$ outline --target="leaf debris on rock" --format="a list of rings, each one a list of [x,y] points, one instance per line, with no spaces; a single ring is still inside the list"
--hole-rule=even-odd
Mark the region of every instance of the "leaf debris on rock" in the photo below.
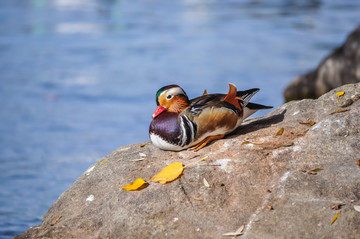
[[[235,232],[224,233],[223,236],[226,237],[236,237],[242,235],[245,227],[245,225],[242,225],[242,226],[238,228]]]
[[[319,172],[325,169],[321,168],[314,168],[316,169],[309,170],[307,173],[311,175],[315,175]]]
[[[283,143],[279,146],[284,147],[289,147],[294,145],[294,142],[286,142],[284,143]]]
[[[337,219],[341,213],[341,211],[339,211],[333,218],[330,223],[331,226]]]
[[[284,128],[281,128],[277,131],[276,136],[281,136],[283,134],[284,130]]]
[[[329,114],[331,115],[344,112],[351,110],[349,109],[344,109],[342,110],[335,111],[331,113]]]
[[[148,183],[141,178],[139,178],[134,181],[134,182],[120,188],[128,191],[138,191],[143,189],[147,187],[148,185]]]
[[[210,186],[210,185],[206,179],[204,178],[203,177],[203,182],[205,186],[205,187],[209,188]]]
[[[299,122],[300,124],[304,124],[312,126],[316,124],[316,122],[315,122],[311,120],[307,122]]]
[[[341,203],[339,204],[337,204],[332,207],[333,210],[339,210],[343,207],[342,206],[346,205]]]
[[[56,218],[50,225],[53,226],[63,217],[61,216],[60,216]]]
[[[359,212],[360,212],[360,206],[358,205],[354,205],[354,209]]]

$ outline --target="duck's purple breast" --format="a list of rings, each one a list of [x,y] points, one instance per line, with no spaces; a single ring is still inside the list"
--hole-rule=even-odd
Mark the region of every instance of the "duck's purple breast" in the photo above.
[[[149,132],[151,134],[155,134],[159,136],[166,141],[172,144],[178,145],[179,143],[179,139],[180,133],[178,121],[178,114],[169,112],[165,112],[153,119],[150,125]]]

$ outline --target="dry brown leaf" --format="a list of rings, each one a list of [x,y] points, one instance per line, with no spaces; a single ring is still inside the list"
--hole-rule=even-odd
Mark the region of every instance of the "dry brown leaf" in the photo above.
[[[315,175],[319,172],[323,170],[323,168],[314,168],[316,169],[309,170],[307,173],[311,175]]]
[[[135,148],[140,147],[140,148],[144,147],[150,143],[151,142],[148,142],[138,145],[133,146],[133,148]]]
[[[345,204],[338,204],[332,207],[333,210],[337,210],[341,209],[341,207]]]
[[[357,165],[360,166],[360,159],[357,160]]]
[[[203,200],[194,196],[191,196],[192,198],[198,201],[202,201]]]
[[[283,134],[284,130],[284,128],[281,128],[277,131],[276,136],[279,136]]]
[[[294,142],[286,142],[284,143],[279,146],[285,147],[289,147],[294,145]]]
[[[60,216],[56,218],[50,225],[53,226],[63,217],[61,216]]]
[[[330,223],[331,226],[335,221],[336,221],[338,217],[341,213],[341,211],[339,211],[333,218]]]
[[[266,207],[270,210],[274,210],[273,206],[269,205]]]
[[[139,178],[134,181],[134,182],[120,188],[128,191],[138,191],[143,189],[147,187],[149,185],[141,178]]]
[[[205,186],[205,187],[209,188],[210,186],[210,185],[206,179],[204,178],[203,177],[203,182]]]
[[[312,121],[304,122],[298,122],[301,124],[306,124],[312,126],[316,124],[316,122],[315,122],[311,120]]]
[[[340,110],[330,113],[332,115],[338,113],[340,113],[345,112],[351,110],[349,109],[342,109],[344,110]]]
[[[128,161],[136,162],[145,160],[145,158],[140,158],[136,159],[130,160]]]
[[[317,172],[312,171],[308,171],[307,174],[312,175],[317,175]]]
[[[359,212],[360,212],[360,206],[356,205],[354,205],[354,209]]]
[[[182,173],[184,169],[184,167],[182,163],[180,162],[173,162],[167,166],[161,171],[150,179],[149,181],[155,182],[159,182],[163,184],[173,181],[179,177]]]
[[[238,228],[235,232],[231,232],[223,234],[223,236],[228,237],[234,237],[242,235],[245,227],[243,224],[242,226]]]

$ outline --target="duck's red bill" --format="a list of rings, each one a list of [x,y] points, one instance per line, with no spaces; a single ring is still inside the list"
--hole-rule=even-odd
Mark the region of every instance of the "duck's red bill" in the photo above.
[[[154,118],[155,118],[164,111],[166,110],[163,106],[159,105],[158,105],[153,115],[151,116]]]

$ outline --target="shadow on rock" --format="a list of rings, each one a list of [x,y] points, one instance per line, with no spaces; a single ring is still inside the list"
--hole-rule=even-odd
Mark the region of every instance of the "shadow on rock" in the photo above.
[[[286,113],[286,109],[280,113],[275,115],[271,115],[267,117],[263,118],[254,118],[244,121],[244,122],[240,127],[230,134],[228,138],[232,138],[237,136],[240,135],[249,133],[265,128],[267,128],[273,124],[281,123],[284,119],[285,113]]]

